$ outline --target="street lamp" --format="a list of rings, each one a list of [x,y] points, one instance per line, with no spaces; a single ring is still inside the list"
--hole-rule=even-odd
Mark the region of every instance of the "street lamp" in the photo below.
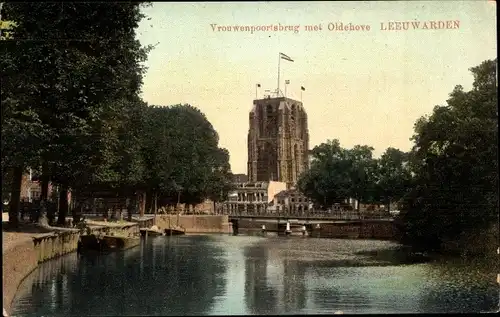
[[[9,193],[7,199],[6,197],[3,201],[3,205],[7,206],[10,202],[11,197],[11,193]]]

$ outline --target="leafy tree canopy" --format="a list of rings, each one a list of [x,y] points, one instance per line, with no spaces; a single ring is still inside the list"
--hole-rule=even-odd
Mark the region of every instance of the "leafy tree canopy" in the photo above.
[[[473,89],[467,92],[460,86],[456,86],[445,106],[436,106],[430,116],[420,118],[415,124],[414,145],[410,159],[414,176],[414,184],[406,202],[405,212],[402,216],[403,241],[412,244],[427,244],[437,248],[443,240],[457,240],[459,235],[464,231],[484,229],[498,220],[497,210],[498,202],[498,119],[496,73],[497,61],[488,60],[476,67],[470,69],[474,77]]]

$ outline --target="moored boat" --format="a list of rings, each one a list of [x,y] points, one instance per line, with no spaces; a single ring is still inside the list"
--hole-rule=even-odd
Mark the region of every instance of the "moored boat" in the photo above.
[[[150,237],[162,236],[164,233],[159,230],[157,230],[146,228],[141,228],[140,230],[141,236],[146,236],[146,235]]]
[[[78,243],[78,252],[81,253],[87,251],[100,251],[123,250],[131,248],[139,245],[140,241],[139,237],[112,236],[105,235],[103,236],[99,236],[92,234],[88,235],[84,235],[80,236],[80,240]]]
[[[165,230],[165,235],[169,236],[176,235],[184,235],[185,233],[185,229],[181,228],[168,228],[166,229]]]

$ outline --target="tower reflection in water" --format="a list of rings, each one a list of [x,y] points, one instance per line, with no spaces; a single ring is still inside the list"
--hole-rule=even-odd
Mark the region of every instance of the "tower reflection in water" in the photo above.
[[[297,261],[281,256],[277,250],[264,245],[254,245],[245,248],[245,300],[248,310],[254,314],[279,314],[296,313],[302,311],[306,306],[306,291],[305,278],[306,266]]]

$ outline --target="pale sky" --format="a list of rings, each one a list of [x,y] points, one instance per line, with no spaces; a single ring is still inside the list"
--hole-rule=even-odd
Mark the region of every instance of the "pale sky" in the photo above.
[[[261,83],[260,99],[266,89],[277,89],[278,55],[280,51],[291,57],[295,62],[281,61],[280,89],[284,92],[284,80],[290,80],[286,96],[300,100],[300,85],[305,87],[302,98],[308,117],[311,148],[329,139],[339,138],[342,146],[349,148],[357,144],[374,146],[377,157],[388,147],[395,147],[406,151],[410,149],[414,122],[421,116],[432,112],[433,106],[445,104],[449,94],[458,83],[470,90],[473,79],[468,69],[496,56],[496,5],[495,1],[478,1],[336,2],[156,3],[143,11],[151,20],[143,20],[137,35],[143,45],[158,43],[146,63],[149,69],[144,79],[143,99],[151,105],[191,104],[203,111],[220,136],[220,146],[228,148],[233,173],[247,173],[247,148],[248,118],[256,93],[256,84]],[[387,28],[389,22],[420,21],[420,28],[427,21],[450,21],[461,21],[458,29],[435,29],[381,30],[381,23]],[[234,31],[213,31],[211,24],[221,26],[300,25],[299,32],[287,31],[257,31],[253,33]],[[329,22],[370,26],[370,31],[328,31]],[[304,25],[322,25],[322,31],[304,31]]]

